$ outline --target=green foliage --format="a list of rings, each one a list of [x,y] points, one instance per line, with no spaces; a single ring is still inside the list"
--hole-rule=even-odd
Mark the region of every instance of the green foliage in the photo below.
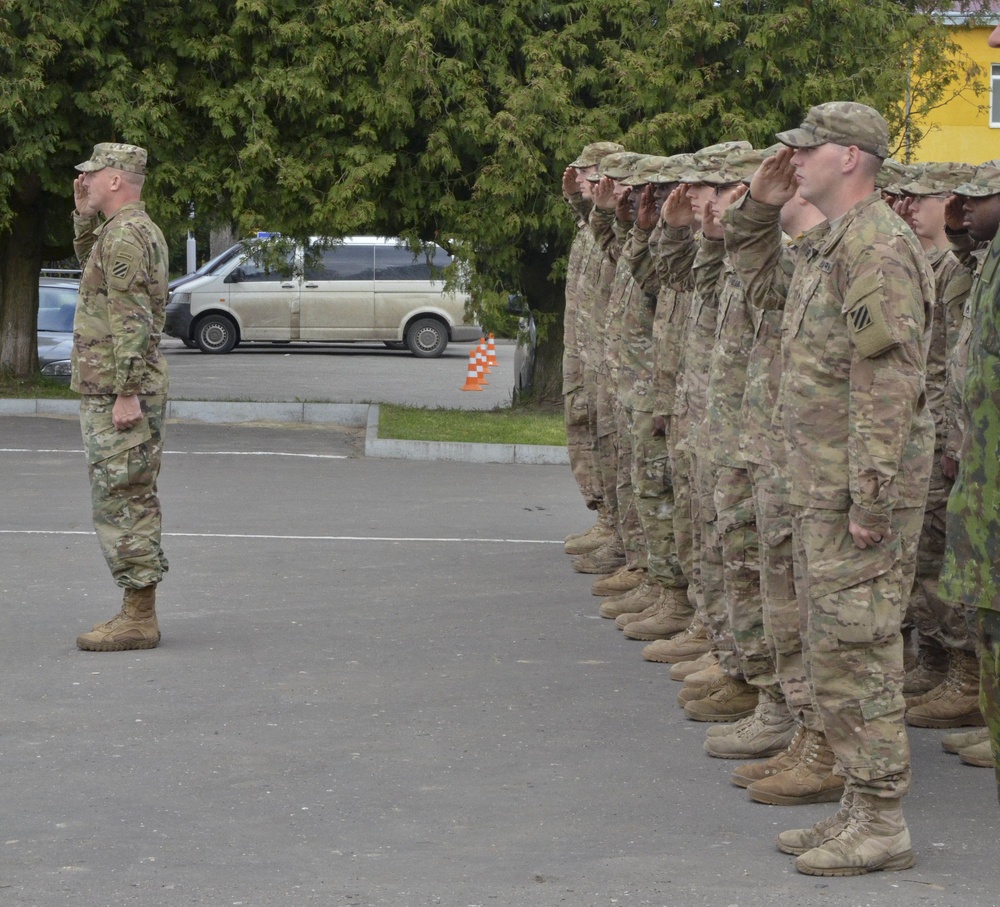
[[[0,232],[11,229],[26,192],[45,210],[45,243],[67,253],[73,164],[86,158],[94,141],[116,140],[140,143],[151,151],[146,197],[155,219],[175,238],[231,220],[243,236],[265,228],[294,238],[374,233],[437,241],[470,263],[471,289],[486,318],[501,325],[507,293],[518,291],[557,328],[563,298],[559,278],[573,229],[559,190],[562,170],[588,140],[615,139],[636,150],[668,154],[735,137],[770,145],[774,132],[799,122],[809,105],[832,99],[862,99],[885,112],[899,142],[917,143],[924,112],[967,75],[946,60],[951,44],[944,29],[923,12],[933,4],[887,0],[498,0],[313,0],[191,0],[180,7],[172,0],[87,0],[0,0]]]

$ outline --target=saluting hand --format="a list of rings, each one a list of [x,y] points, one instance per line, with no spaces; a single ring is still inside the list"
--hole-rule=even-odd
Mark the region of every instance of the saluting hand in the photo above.
[[[655,200],[655,185],[647,184],[643,190],[640,199],[636,223],[639,228],[645,231],[653,230],[658,223],[660,212]]]
[[[749,191],[753,199],[759,202],[779,207],[793,197],[798,186],[795,176],[795,169],[791,162],[795,149],[785,146],[774,155],[764,160],[752,178]]]
[[[662,219],[671,227],[679,228],[692,226],[695,222],[695,217],[688,193],[687,186],[682,184],[673,190],[664,203],[661,212]]]

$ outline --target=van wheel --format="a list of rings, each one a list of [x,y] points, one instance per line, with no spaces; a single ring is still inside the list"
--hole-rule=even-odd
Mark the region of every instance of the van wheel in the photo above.
[[[237,329],[230,319],[222,315],[209,315],[198,322],[195,330],[194,339],[199,349],[206,353],[228,353],[237,345],[238,341]]]
[[[442,355],[448,343],[448,336],[446,327],[440,322],[431,318],[423,318],[417,320],[410,325],[406,333],[406,345],[414,356],[421,358],[436,358]]]

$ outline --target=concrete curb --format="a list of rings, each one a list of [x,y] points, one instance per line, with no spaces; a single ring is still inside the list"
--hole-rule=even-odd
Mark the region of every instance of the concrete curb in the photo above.
[[[440,460],[477,463],[502,463],[540,465],[565,465],[569,463],[567,448],[556,446],[440,442],[382,439],[378,437],[379,408],[378,404],[339,404],[335,403],[188,401],[168,401],[167,419],[233,424],[257,422],[316,424],[337,424],[353,427],[366,426],[365,457],[422,460]],[[0,416],[19,415],[78,415],[79,403],[73,400],[23,399],[0,399]]]

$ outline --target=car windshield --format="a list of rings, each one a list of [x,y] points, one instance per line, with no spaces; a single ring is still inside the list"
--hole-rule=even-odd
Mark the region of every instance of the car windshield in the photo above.
[[[77,296],[77,291],[75,287],[61,287],[41,286],[39,292],[38,331],[72,332]]]

